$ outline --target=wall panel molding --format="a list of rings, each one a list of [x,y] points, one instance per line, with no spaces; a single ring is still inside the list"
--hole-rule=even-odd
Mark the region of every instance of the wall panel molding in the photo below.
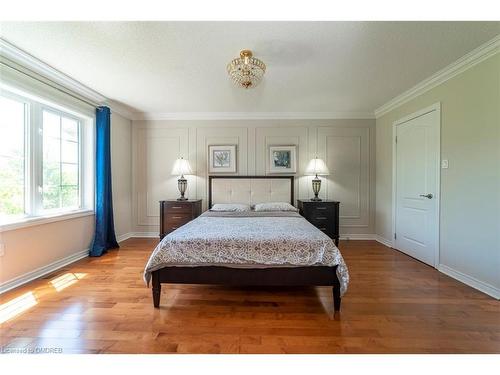
[[[323,185],[321,192],[323,198],[340,199],[342,208],[341,233],[348,233],[352,236],[362,236],[374,233],[373,187],[368,186],[375,181],[372,175],[374,171],[372,153],[375,120],[360,120],[297,121],[293,120],[273,121],[220,121],[171,121],[133,121],[133,140],[134,200],[133,205],[135,232],[156,232],[158,224],[157,200],[178,197],[176,178],[169,175],[166,171],[180,153],[189,160],[196,176],[188,176],[188,198],[203,199],[203,209],[207,209],[208,175],[208,145],[236,144],[237,148],[237,175],[268,175],[269,147],[273,145],[297,145],[297,170],[295,182],[296,199],[307,199],[313,196],[311,185],[312,176],[303,176],[310,159],[317,155],[321,157],[329,156],[328,164],[332,172]]]
[[[136,169],[133,176],[137,176],[136,180],[137,212],[137,224],[142,226],[159,225],[159,220],[158,201],[162,199],[172,199],[178,196],[176,181],[177,177],[171,175],[171,170],[176,159],[181,156],[186,157],[189,155],[189,130],[180,128],[142,127],[136,131],[137,141]],[[188,184],[188,189],[187,194],[190,193],[191,184]]]
[[[369,128],[347,128],[319,127],[318,132],[318,155],[324,159],[330,170],[330,176],[326,177],[326,182],[323,195],[326,199],[341,200],[340,215],[340,226],[346,228],[350,227],[367,228],[370,224],[370,186],[372,182],[370,178],[370,133]]]

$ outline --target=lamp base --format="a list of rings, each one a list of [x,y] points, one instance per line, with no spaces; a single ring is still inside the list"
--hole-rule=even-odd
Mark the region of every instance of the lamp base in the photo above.
[[[312,181],[312,188],[315,196],[313,197],[315,198],[311,198],[311,201],[323,201],[318,196],[321,186],[321,181],[318,177],[317,174],[314,179]]]
[[[178,180],[178,188],[181,195],[178,199],[177,197],[177,201],[185,201],[189,199],[185,197],[184,196],[185,192],[187,188],[187,181],[184,177],[183,174]]]

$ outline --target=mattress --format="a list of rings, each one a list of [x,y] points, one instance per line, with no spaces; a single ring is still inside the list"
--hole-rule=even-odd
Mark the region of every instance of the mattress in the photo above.
[[[165,236],[152,253],[145,267],[144,278],[149,285],[151,272],[166,267],[182,267],[221,266],[237,268],[271,268],[276,267],[337,266],[337,275],[341,285],[340,289],[342,296],[347,289],[349,278],[348,269],[339,250],[328,236],[311,224],[296,212],[212,212],[208,211],[197,218]]]

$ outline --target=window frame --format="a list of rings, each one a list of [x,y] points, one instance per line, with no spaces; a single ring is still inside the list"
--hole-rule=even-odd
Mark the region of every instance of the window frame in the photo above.
[[[31,209],[31,198],[27,187],[30,181],[30,160],[31,154],[29,146],[30,146],[30,130],[31,108],[30,102],[24,97],[12,92],[1,90],[1,96],[21,103],[24,105],[24,132],[23,136],[24,140],[24,187],[23,191],[24,199],[24,210],[23,214],[13,216],[13,220],[22,220],[26,217],[26,213]]]
[[[58,104],[37,96],[7,86],[1,85],[0,92],[2,96],[21,102],[25,105],[24,154],[25,177],[24,196],[24,215],[14,217],[9,221],[0,224],[0,232],[74,218],[93,215],[94,211],[94,132],[93,127],[95,119],[69,108],[65,107],[64,103]],[[79,189],[79,208],[43,210],[43,110],[78,121],[79,126],[78,133],[79,179],[78,183]]]
[[[84,189],[85,185],[82,178],[83,170],[82,165],[84,160],[83,147],[82,143],[83,139],[82,134],[83,122],[81,118],[79,117],[45,104],[41,104],[39,109],[40,121],[36,124],[38,128],[40,147],[39,167],[40,174],[37,177],[36,185],[38,188],[37,194],[38,196],[36,200],[38,204],[35,211],[40,215],[47,215],[56,214],[65,211],[74,211],[75,209],[64,209],[59,208],[51,209],[44,209],[43,206],[43,113],[46,111],[61,117],[68,118],[74,120],[78,123],[78,186],[79,190],[78,207],[76,210],[80,210],[84,205]]]

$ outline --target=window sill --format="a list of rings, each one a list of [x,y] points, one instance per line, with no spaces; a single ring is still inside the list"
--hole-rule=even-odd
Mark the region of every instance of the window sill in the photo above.
[[[34,217],[29,217],[21,219],[11,223],[1,224],[0,227],[0,233],[13,230],[50,223],[94,215],[94,211],[90,209],[81,209],[79,210],[69,211],[47,215]]]

